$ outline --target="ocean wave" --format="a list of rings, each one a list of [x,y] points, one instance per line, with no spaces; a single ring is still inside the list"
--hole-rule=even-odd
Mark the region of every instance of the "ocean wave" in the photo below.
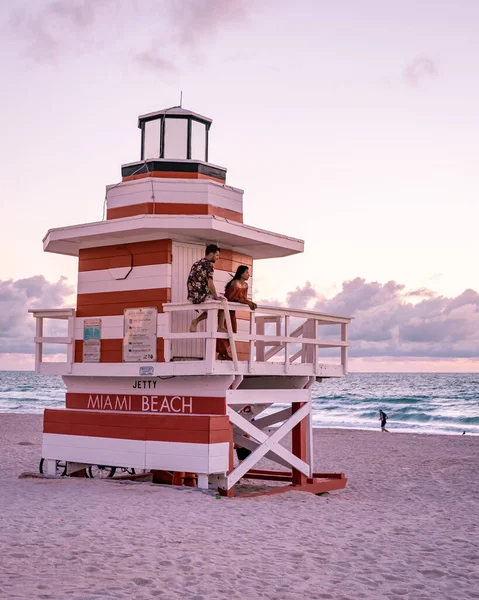
[[[378,412],[381,408],[389,417],[388,428],[392,431],[457,434],[466,430],[467,434],[479,435],[479,380],[476,374],[378,374],[367,373],[363,374],[351,374],[344,378],[327,380],[314,384],[312,392],[313,427],[334,427],[379,430]],[[0,412],[42,413],[45,407],[59,408],[65,406],[65,387],[60,376],[43,376],[29,372],[0,372]],[[267,411],[285,408],[288,404],[277,404]]]

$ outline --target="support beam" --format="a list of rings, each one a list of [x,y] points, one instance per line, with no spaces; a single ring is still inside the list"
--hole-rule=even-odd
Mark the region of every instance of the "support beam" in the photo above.
[[[234,432],[233,438],[236,445],[246,448],[252,452],[253,452],[261,445],[250,438],[247,438],[240,434]],[[271,449],[264,457],[268,459],[281,465],[285,467],[290,468],[290,464],[273,451]]]
[[[198,474],[198,488],[203,489],[208,489],[208,475],[206,474]]]
[[[231,422],[258,441],[261,445],[249,456],[233,471],[227,477],[227,490],[231,489],[235,483],[241,479],[268,451],[272,450],[282,458],[286,460],[292,467],[307,477],[310,476],[312,469],[305,461],[300,459],[280,445],[279,442],[296,425],[307,416],[310,410],[310,403],[305,403],[281,426],[269,437],[232,409],[228,407],[228,414]]]
[[[307,434],[307,419],[301,419],[292,430],[292,450],[294,455],[302,461],[306,462],[307,458],[306,436]],[[302,486],[306,484],[307,476],[300,470],[293,467],[293,484]],[[292,404],[292,411],[293,415],[297,414],[303,407],[309,405],[299,404]],[[307,416],[310,417],[310,410]]]
[[[258,419],[255,419],[252,421],[257,428],[263,429],[272,425],[283,421],[290,417],[292,413],[292,408],[288,408],[282,410]]]

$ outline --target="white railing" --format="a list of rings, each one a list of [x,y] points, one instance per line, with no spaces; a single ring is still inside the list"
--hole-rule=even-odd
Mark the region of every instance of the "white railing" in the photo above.
[[[347,374],[347,328],[350,318],[301,310],[287,309],[262,305],[252,312],[247,305],[222,301],[209,302],[193,307],[207,313],[205,331],[172,331],[172,315],[176,312],[192,312],[192,306],[190,302],[163,304],[164,315],[158,314],[158,335],[164,338],[164,363],[154,363],[157,371],[166,374],[170,372],[177,374],[212,374],[224,372],[238,374],[341,376]],[[75,308],[59,309],[34,309],[29,311],[36,319],[35,352],[35,371],[46,374],[91,374],[104,375],[108,369],[104,364],[74,364]],[[201,361],[188,362],[192,359],[176,357],[177,362],[173,363],[172,346],[175,340],[204,340],[204,351]],[[68,321],[67,335],[63,337],[44,336],[44,319],[59,319]],[[62,344],[66,346],[66,361],[43,361],[44,344]],[[229,340],[232,362],[228,365],[216,359],[216,343],[218,339]],[[321,363],[321,351],[330,348],[340,348],[340,358],[335,365],[328,361]],[[136,375],[138,364],[114,364],[114,374]],[[218,332],[218,310],[224,310],[227,333]],[[340,335],[336,338],[323,335],[325,328],[332,325],[338,326]],[[234,334],[229,310],[237,311],[239,331]],[[239,357],[236,342],[244,343],[244,350]]]
[[[172,360],[172,341],[177,340],[205,339],[205,359],[207,372],[213,373],[216,356],[216,339],[229,339],[234,371],[245,372],[240,367],[237,350],[235,342],[246,342],[248,347],[247,372],[254,373],[260,363],[281,364],[283,373],[291,375],[296,365],[310,366],[309,371],[316,375],[320,374],[319,353],[321,349],[332,348],[340,348],[340,362],[342,374],[347,373],[347,327],[351,318],[330,315],[308,311],[266,306],[258,306],[254,312],[246,304],[232,303],[222,300],[195,305],[195,309],[207,312],[206,326],[205,331],[189,332],[172,332],[172,313],[192,310],[191,303],[174,303],[162,305],[167,317],[164,336],[165,342],[165,362]],[[233,333],[229,310],[248,313],[248,329]],[[320,336],[320,331],[323,326],[339,325],[340,333],[339,340]],[[225,310],[227,333],[218,332],[218,310]],[[267,331],[273,327],[274,332]]]
[[[71,373],[74,353],[74,333],[75,309],[71,308],[63,309],[31,309],[28,313],[32,313],[36,320],[36,334],[34,339],[35,345],[35,372],[47,373],[50,364],[52,367],[52,372],[59,373],[59,367],[63,367],[62,371],[66,374]],[[43,361],[43,344],[59,344],[66,345],[66,361],[51,363]],[[68,320],[67,336],[52,336],[48,337],[43,335],[44,329],[44,319]]]

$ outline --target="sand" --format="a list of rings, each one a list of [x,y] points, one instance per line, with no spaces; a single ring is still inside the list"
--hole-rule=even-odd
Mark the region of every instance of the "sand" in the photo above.
[[[165,599],[334,599],[433,598],[437,600],[479,598],[479,537],[477,529],[479,476],[479,437],[426,435],[339,430],[315,430],[315,469],[347,472],[348,488],[321,497],[297,492],[258,498],[216,499],[213,493],[139,483],[75,479],[18,479],[23,471],[37,471],[41,448],[41,416],[0,414],[0,598],[5,599]]]

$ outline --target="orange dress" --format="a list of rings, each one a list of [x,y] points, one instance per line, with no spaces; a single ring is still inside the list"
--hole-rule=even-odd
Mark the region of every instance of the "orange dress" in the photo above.
[[[247,285],[243,286],[236,285],[233,283],[228,289],[225,293],[225,297],[230,301],[235,302],[239,302],[247,304],[247,297],[248,287]],[[235,311],[229,311],[231,318],[233,331],[236,333],[237,331],[237,323]]]
[[[248,285],[241,286],[233,282],[225,292],[225,297],[232,302],[239,302],[247,304],[247,299]],[[221,339],[217,339],[216,350],[219,354],[229,355],[230,344],[229,340]],[[237,333],[237,323],[235,311],[229,311],[231,319],[233,332]]]

